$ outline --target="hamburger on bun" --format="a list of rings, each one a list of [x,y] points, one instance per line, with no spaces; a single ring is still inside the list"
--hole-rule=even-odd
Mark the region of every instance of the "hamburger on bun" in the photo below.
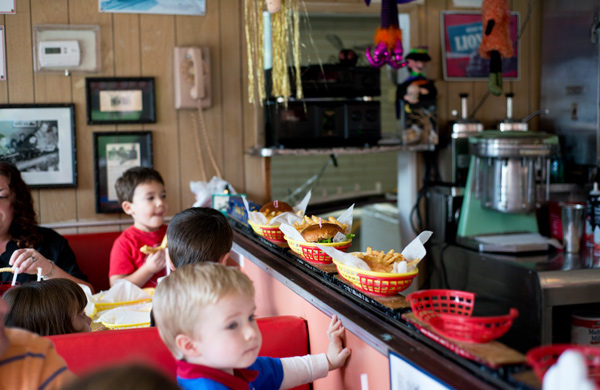
[[[274,212],[278,215],[284,212],[294,212],[293,208],[287,203],[285,202],[279,201],[275,200],[277,201],[270,202],[262,206],[259,211],[267,216],[272,213]]]
[[[338,233],[346,234],[345,230],[340,226],[335,224],[329,223],[322,223],[321,225],[317,224],[309,226],[302,230],[301,234],[306,241],[316,243],[332,242],[333,237]]]

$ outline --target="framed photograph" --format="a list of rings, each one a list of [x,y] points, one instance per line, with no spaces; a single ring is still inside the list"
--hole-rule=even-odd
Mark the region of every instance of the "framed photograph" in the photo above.
[[[145,0],[128,1],[110,0],[98,0],[99,6],[99,12],[122,13],[153,14],[197,15],[205,15],[206,11],[206,0],[167,1]]]
[[[482,39],[483,27],[480,12],[464,12],[442,11],[441,19],[442,62],[443,66],[444,80],[453,81],[463,81],[488,80],[490,60],[482,58],[477,52]],[[502,59],[502,74],[504,80],[519,80],[520,74],[520,68],[519,64],[520,50],[517,39],[519,24],[519,12],[511,12],[509,30],[514,52],[513,58]]]
[[[122,211],[115,189],[115,182],[128,168],[140,166],[153,168],[152,138],[151,131],[132,131],[130,132],[94,132],[94,154],[96,209],[96,213],[114,213]]]
[[[143,78],[86,78],[87,124],[116,124],[139,123],[156,123],[154,89],[154,78],[147,77]]]
[[[77,187],[74,104],[36,104],[18,105],[0,105],[0,159],[14,164],[20,171],[25,182],[32,188],[48,188]]]

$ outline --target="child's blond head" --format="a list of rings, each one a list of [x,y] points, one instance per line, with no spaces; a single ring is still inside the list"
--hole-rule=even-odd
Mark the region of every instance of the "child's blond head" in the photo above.
[[[173,354],[175,358],[181,360],[184,356],[175,343],[177,335],[184,334],[190,337],[196,337],[194,330],[199,321],[207,321],[211,318],[201,318],[202,309],[208,306],[217,304],[220,298],[231,293],[254,296],[254,288],[251,280],[237,268],[229,267],[216,263],[197,263],[182,266],[162,281],[156,289],[153,299],[153,312],[161,338]]]

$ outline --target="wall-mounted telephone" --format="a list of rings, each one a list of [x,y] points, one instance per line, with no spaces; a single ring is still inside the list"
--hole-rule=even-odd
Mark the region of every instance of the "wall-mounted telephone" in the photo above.
[[[207,108],[211,106],[210,81],[210,60],[209,49],[206,47],[201,48],[195,47],[177,47],[174,49],[175,97],[175,109],[191,109],[198,108],[198,99],[200,99],[202,108]]]

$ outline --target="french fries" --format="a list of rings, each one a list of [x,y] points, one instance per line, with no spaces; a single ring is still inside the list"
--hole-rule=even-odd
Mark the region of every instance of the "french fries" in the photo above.
[[[403,261],[407,262],[407,267],[411,265],[416,265],[420,259],[416,259],[408,262],[401,253],[396,253],[393,249],[387,252],[374,250],[370,247],[368,247],[366,253],[353,253],[353,255],[365,261],[374,272],[381,272],[390,273],[393,269],[394,263],[399,263]]]
[[[302,221],[294,223],[294,227],[300,232],[306,228],[310,226],[319,224],[319,217],[315,216],[309,217],[305,215]],[[331,216],[326,220],[321,218],[321,223],[330,223],[335,224],[343,228],[346,233],[348,233],[348,229],[349,225],[348,224],[339,222],[335,217]]]
[[[140,251],[145,254],[148,255],[155,253],[159,251],[167,248],[167,236],[166,233],[160,245],[156,247],[153,247],[146,245],[140,248]]]

